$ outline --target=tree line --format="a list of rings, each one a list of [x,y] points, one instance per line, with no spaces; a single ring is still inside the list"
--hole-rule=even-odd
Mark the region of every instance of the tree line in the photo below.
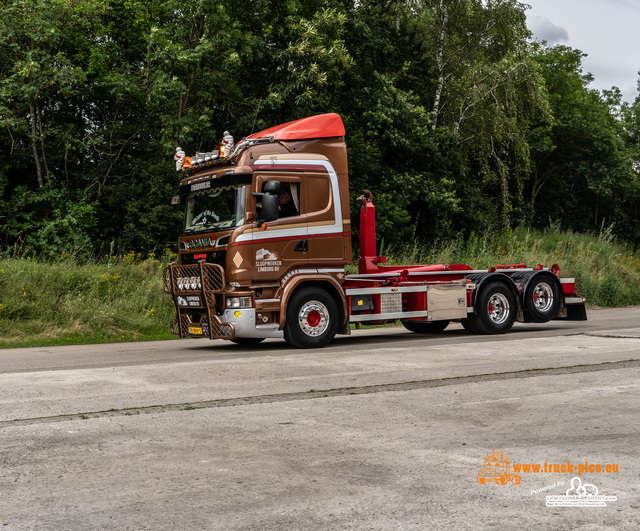
[[[346,125],[352,200],[365,188],[374,192],[380,237],[389,245],[410,241],[430,242],[523,226],[535,228],[556,227],[583,232],[607,231],[640,245],[640,99],[625,103],[618,88],[600,92],[589,87],[591,76],[583,70],[581,50],[535,42],[526,26],[526,5],[514,0],[168,0],[4,0],[0,14],[0,253],[30,253],[47,258],[67,252],[92,258],[117,251],[154,252],[174,244],[180,231],[182,213],[168,203],[179,185],[172,158],[178,145],[189,154],[214,148],[227,129],[237,138],[273,125],[322,112],[339,112]],[[352,215],[357,219],[357,201],[352,201]]]

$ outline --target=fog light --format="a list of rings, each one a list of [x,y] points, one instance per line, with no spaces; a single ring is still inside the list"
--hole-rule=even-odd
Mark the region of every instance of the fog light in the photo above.
[[[235,310],[234,315],[236,318],[240,318],[241,317],[241,313],[240,311],[236,311]]]

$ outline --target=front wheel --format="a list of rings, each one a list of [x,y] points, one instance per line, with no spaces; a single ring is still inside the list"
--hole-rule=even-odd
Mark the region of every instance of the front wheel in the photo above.
[[[337,332],[339,323],[339,310],[335,301],[325,290],[310,287],[301,289],[295,292],[287,306],[287,316],[284,334],[285,340],[292,346],[299,348],[316,348],[325,346],[331,341]]]
[[[402,325],[408,330],[415,333],[426,334],[430,334],[439,333],[443,331],[449,324],[449,320],[426,322],[403,320],[401,320]]]
[[[514,296],[510,289],[503,282],[493,282],[484,288],[479,295],[478,302],[478,315],[473,317],[473,326],[479,333],[486,334],[499,334],[504,333],[511,329],[516,319],[516,305]]]

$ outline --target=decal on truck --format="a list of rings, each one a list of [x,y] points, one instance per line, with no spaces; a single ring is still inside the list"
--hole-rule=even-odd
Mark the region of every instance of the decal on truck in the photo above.
[[[258,269],[258,272],[279,272],[282,264],[277,254],[267,249],[261,248],[256,253],[256,265]]]
[[[255,258],[257,262],[260,261],[269,261],[278,260],[278,258],[277,254],[272,251],[262,248],[256,252],[256,256]]]

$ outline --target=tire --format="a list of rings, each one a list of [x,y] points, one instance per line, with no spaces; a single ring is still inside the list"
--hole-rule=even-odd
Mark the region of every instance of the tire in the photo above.
[[[319,348],[328,344],[334,337],[338,330],[340,314],[335,300],[325,291],[319,288],[308,287],[310,288],[302,288],[295,292],[287,306],[287,316],[284,334],[285,339],[291,346],[299,348]]]
[[[477,479],[478,483],[482,485],[485,484],[485,479],[481,477],[478,477]]]
[[[503,282],[493,282],[484,288],[479,295],[478,302],[478,314],[472,318],[473,326],[477,329],[478,333],[485,334],[501,334],[506,332],[511,329],[516,318],[516,306],[514,296],[509,288]]]
[[[545,323],[552,319],[556,316],[560,302],[560,298],[558,285],[551,275],[546,274],[536,276],[526,290],[524,304],[527,314],[528,321],[539,323]]]
[[[508,481],[508,480],[507,476],[501,476],[499,480],[500,485],[505,485]]]
[[[247,345],[245,346],[255,345],[261,343],[266,338],[236,338],[232,340],[231,341],[239,345]]]
[[[516,485],[522,484],[521,483],[521,476],[512,476],[511,479],[512,483]]]
[[[426,334],[430,334],[441,333],[448,326],[450,321],[446,320],[441,321],[423,322],[410,321],[406,320],[401,320],[402,325],[408,330],[415,333]]]

